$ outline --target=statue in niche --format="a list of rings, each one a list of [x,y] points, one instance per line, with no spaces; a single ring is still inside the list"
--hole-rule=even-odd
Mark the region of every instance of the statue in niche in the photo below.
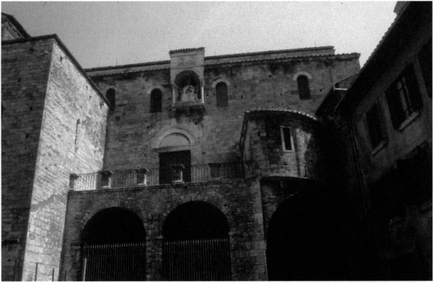
[[[189,77],[187,84],[179,90],[179,101],[183,102],[187,102],[196,101],[197,99],[197,91],[194,85],[193,86]]]

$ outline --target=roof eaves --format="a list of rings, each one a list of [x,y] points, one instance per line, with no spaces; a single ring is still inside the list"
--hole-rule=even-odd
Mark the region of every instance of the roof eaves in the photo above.
[[[5,13],[2,12],[2,15],[5,15],[8,20],[12,22],[17,29],[22,33],[25,38],[27,38],[31,37],[24,28],[15,18],[15,17],[9,14]]]
[[[399,24],[406,13],[405,13],[409,6],[411,2],[407,2],[402,8],[400,13],[396,16],[394,20],[377,45],[374,50],[368,58],[364,65],[359,72],[358,76],[352,84],[348,89],[347,95],[338,103],[335,109],[337,110],[341,108],[350,98],[354,96],[353,92],[355,92],[354,88],[358,85],[361,80],[363,80],[368,68],[375,63],[376,58],[382,47],[385,43],[389,35],[394,31],[395,27]]]
[[[255,107],[255,108],[245,111],[245,114],[262,113],[272,112],[273,113],[290,113],[300,115],[311,119],[315,121],[318,121],[317,118],[309,114],[302,111],[290,109],[288,108],[282,108],[278,107],[274,108],[258,107]]]

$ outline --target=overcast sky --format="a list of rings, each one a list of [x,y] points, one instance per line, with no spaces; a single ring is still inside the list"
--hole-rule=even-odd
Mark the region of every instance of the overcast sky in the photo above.
[[[1,2],[2,12],[13,15],[32,37],[56,33],[84,68],[140,63],[152,61],[169,60],[169,50],[185,48],[205,47],[205,56],[261,51],[287,49],[330,45],[335,47],[337,53],[361,53],[360,63],[362,67],[395,18],[393,11],[396,2],[268,2],[122,2]]]

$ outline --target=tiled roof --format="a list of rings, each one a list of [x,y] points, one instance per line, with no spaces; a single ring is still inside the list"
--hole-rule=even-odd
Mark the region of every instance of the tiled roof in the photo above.
[[[202,50],[206,49],[203,47],[199,47],[197,48],[186,48],[182,49],[170,50],[169,53],[170,54],[178,52],[189,51]]]
[[[329,49],[334,49],[334,46],[322,46],[320,47],[313,47],[299,48],[291,49],[273,50],[254,52],[239,53],[231,54],[220,55],[210,56],[206,57],[206,59],[217,59],[235,57],[245,56],[264,55],[280,53],[298,52],[303,51],[311,51]]]
[[[314,120],[317,121],[317,119],[313,116],[307,113],[297,110],[287,108],[275,107],[271,108],[263,107],[257,107],[250,110],[245,111],[246,115],[247,114],[258,112],[267,112],[286,113],[292,113],[304,116]]]
[[[256,58],[246,59],[242,58],[219,62],[208,62],[211,60],[215,60],[227,58],[222,56],[215,56],[205,57],[205,65],[207,66],[228,64],[239,63],[280,60],[289,59],[315,58],[328,57],[356,56],[360,58],[360,53],[344,53],[340,54],[310,54],[291,56],[292,55],[269,58]],[[168,59],[164,61],[159,61],[126,65],[116,66],[101,67],[86,69],[86,72],[109,71],[119,69],[127,69],[145,67],[150,67],[143,70],[123,70],[118,72],[114,72],[106,75],[112,75],[145,71],[152,71],[168,69],[171,67],[169,66],[170,62]],[[151,65],[167,65],[165,66],[156,66],[152,68]],[[254,53],[244,53],[252,55]],[[236,56],[228,56],[229,58]]]

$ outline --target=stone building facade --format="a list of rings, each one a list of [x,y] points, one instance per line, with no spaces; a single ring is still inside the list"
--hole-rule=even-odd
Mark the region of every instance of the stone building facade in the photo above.
[[[363,146],[365,131],[352,134],[362,127],[366,105],[357,103],[370,70],[370,63],[359,72],[359,54],[336,54],[332,46],[213,56],[206,56],[205,47],[169,51],[170,60],[83,70],[57,36],[30,37],[11,15],[2,14],[2,227],[2,280],[116,280],[120,281],[171,280],[316,280],[365,279],[368,273],[371,279],[396,278],[387,262],[391,254],[389,246],[406,240],[393,241],[399,233],[392,232],[387,243],[373,232],[373,213],[366,207],[372,205],[366,194],[368,184],[380,182],[383,174],[364,163],[372,153]],[[415,256],[406,259],[416,266],[405,278],[428,278],[426,265],[431,254],[423,251],[432,237],[428,228],[431,198],[425,198],[421,207],[411,206],[401,228],[417,227],[408,250]],[[431,149],[430,107],[426,106],[411,126],[413,142],[398,137],[388,156],[374,162],[386,175],[391,165],[384,160],[402,159],[421,143]],[[426,18],[420,17],[420,35],[414,32],[416,49],[426,43],[425,26]],[[408,15],[418,4],[405,5],[396,23],[411,22]],[[385,88],[395,75],[385,69],[386,76],[378,80],[378,89]],[[371,266],[372,259],[382,261],[383,275]],[[424,105],[431,99],[426,90],[422,93]],[[418,81],[425,71],[419,66]],[[382,250],[375,258],[373,250]],[[401,63],[396,60],[396,73]]]

